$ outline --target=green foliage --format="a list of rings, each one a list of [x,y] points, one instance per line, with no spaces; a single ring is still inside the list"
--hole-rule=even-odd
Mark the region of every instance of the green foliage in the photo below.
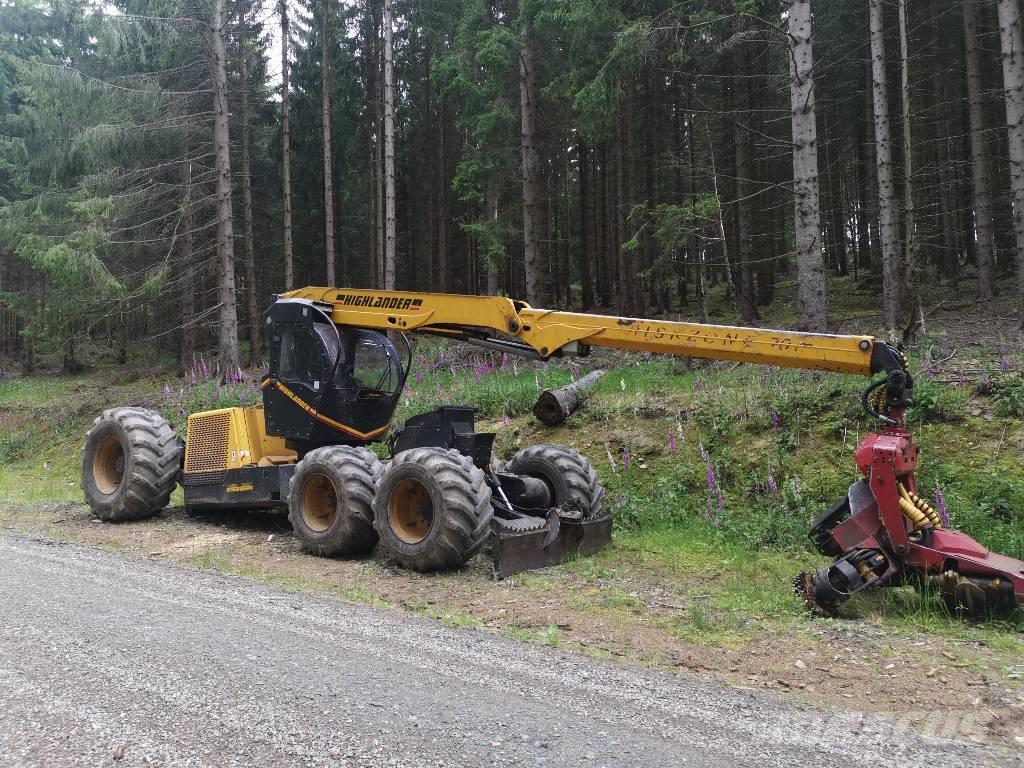
[[[1014,371],[992,377],[991,398],[1001,415],[1016,417],[1024,417],[1024,374],[1019,371]]]
[[[400,421],[412,415],[448,404],[464,404],[477,406],[480,417],[486,418],[517,417],[528,414],[541,390],[563,386],[573,379],[567,368],[551,364],[536,366],[498,356],[475,357],[458,365],[446,362],[443,356],[430,362],[424,371],[415,373],[408,381],[395,420]]]

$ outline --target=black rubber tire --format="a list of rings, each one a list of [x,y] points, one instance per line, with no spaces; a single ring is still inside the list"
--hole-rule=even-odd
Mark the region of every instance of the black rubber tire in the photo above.
[[[138,520],[154,516],[166,506],[178,481],[183,445],[166,420],[158,413],[143,408],[121,407],[104,411],[93,423],[86,436],[82,454],[81,486],[87,503],[100,519],[111,522]]]
[[[554,505],[558,506],[575,497],[583,503],[585,519],[591,519],[601,516],[604,490],[593,467],[588,459],[575,450],[566,446],[541,444],[530,446],[519,451],[506,463],[506,472],[538,478],[547,484],[552,494]]]
[[[289,520],[303,550],[314,555],[329,557],[364,555],[373,550],[378,538],[372,523],[372,502],[377,482],[383,469],[383,464],[378,457],[366,448],[345,446],[328,446],[309,451],[299,463],[290,481],[288,502]],[[333,517],[324,529],[318,530],[304,513],[303,501],[311,482],[321,482],[323,477],[329,482],[333,499]]]
[[[391,558],[404,567],[424,572],[459,568],[483,547],[490,534],[490,524],[493,514],[490,489],[481,470],[475,466],[471,458],[455,450],[432,447],[413,449],[400,453],[385,466],[374,501],[374,523],[383,548]],[[408,483],[416,485],[429,497],[433,517],[422,539],[414,541],[405,540],[392,523],[392,498]]]

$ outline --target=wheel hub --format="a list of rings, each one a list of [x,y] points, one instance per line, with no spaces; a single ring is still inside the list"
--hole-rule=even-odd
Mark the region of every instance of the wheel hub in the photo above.
[[[112,434],[102,440],[96,450],[93,462],[93,476],[96,487],[102,494],[109,495],[114,494],[120,486],[123,478],[125,466],[125,457],[123,447],[120,440]]]
[[[388,504],[389,521],[392,529],[400,540],[408,544],[415,544],[424,540],[429,532],[433,522],[433,504],[428,489],[418,480],[408,478],[399,483],[392,494]]]
[[[311,530],[320,533],[328,530],[334,523],[337,517],[337,494],[332,482],[325,474],[315,474],[308,480],[302,496],[302,516],[305,523]]]

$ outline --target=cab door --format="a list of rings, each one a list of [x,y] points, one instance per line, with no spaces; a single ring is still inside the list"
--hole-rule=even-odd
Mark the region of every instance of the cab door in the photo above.
[[[316,308],[302,305],[288,308],[297,311],[284,313],[271,324],[273,328],[270,372],[263,385],[265,416],[268,434],[299,441],[308,441],[313,438],[333,367],[321,336],[314,331],[312,313]]]

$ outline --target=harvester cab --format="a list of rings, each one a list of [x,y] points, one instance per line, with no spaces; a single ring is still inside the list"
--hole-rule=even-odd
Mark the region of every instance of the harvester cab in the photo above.
[[[411,358],[411,351],[404,335],[399,335],[405,345],[406,363],[387,335],[374,331],[336,325],[331,318],[329,305],[298,298],[285,298],[274,301],[264,316],[269,355],[269,371],[261,383],[267,434],[287,439],[304,451],[315,447],[338,444],[360,445],[379,438],[387,429],[404,386]]]
[[[813,524],[809,537],[817,550],[834,559],[830,566],[796,577],[794,591],[813,611],[832,613],[859,591],[908,583],[935,588],[954,610],[975,613],[1024,605],[1024,563],[989,551],[965,534],[954,530],[919,496],[915,475],[919,452],[904,422],[913,387],[906,357],[890,343],[868,336],[832,335],[605,316],[539,309],[505,297],[308,287],[277,296],[265,316],[271,366],[262,381],[263,404],[190,414],[183,443],[160,414],[135,407],[104,411],[86,437],[81,484],[91,508],[105,520],[139,519],[162,510],[180,480],[187,508],[286,508],[297,539],[306,551],[325,556],[359,555],[379,545],[401,565],[423,571],[459,567],[491,541],[498,576],[600,551],[611,539],[611,513],[603,504],[604,491],[589,460],[570,446],[532,444],[501,463],[492,452],[494,434],[476,432],[472,407],[451,405],[409,418],[387,433],[413,358],[404,334],[431,334],[541,361],[600,347],[873,376],[861,399],[865,412],[883,426],[861,440],[856,456],[861,479]],[[391,456],[385,464],[367,445],[386,441]]]

